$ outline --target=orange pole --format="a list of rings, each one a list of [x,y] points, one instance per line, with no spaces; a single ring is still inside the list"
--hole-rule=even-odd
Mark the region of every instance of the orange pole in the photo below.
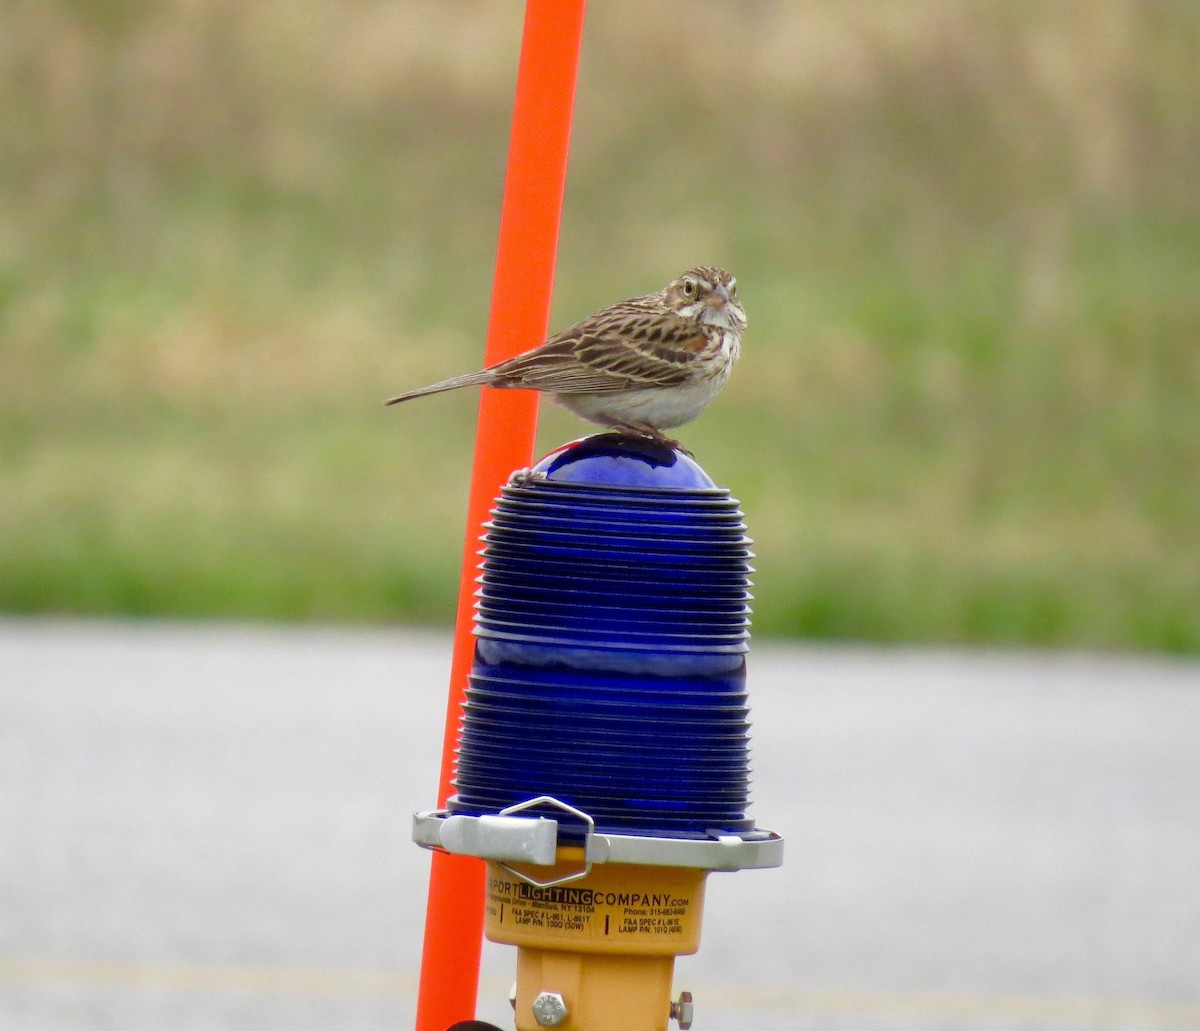
[[[585,0],[528,0],[520,56],[485,361],[492,365],[543,341],[547,332]],[[459,716],[473,657],[472,618],[480,532],[497,492],[513,470],[531,463],[536,432],[537,394],[525,391],[484,389],[480,401],[440,775],[439,806],[449,798]],[[416,1031],[445,1031],[451,1024],[474,1016],[483,936],[485,864],[475,858],[433,853],[416,1021]]]

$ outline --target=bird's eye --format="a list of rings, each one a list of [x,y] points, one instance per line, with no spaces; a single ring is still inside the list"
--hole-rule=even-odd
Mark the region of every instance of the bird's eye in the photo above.
[[[685,279],[682,283],[682,291],[685,297],[691,298],[696,295],[697,286],[695,281],[691,279]]]

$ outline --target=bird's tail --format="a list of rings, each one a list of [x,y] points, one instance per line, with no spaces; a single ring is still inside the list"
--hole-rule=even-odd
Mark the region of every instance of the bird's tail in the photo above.
[[[391,405],[428,395],[435,394],[464,387],[482,385],[493,381],[493,373],[487,369],[476,372],[465,374],[397,395],[386,400],[384,405]]]

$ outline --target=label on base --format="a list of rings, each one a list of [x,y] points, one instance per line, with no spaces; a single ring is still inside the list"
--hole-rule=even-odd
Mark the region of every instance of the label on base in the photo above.
[[[486,933],[491,941],[545,948],[568,948],[579,951],[612,951],[679,955],[694,952],[699,946],[704,884],[707,871],[683,868],[611,864],[596,865],[585,878],[544,888],[529,883],[496,862],[488,863]],[[571,862],[561,862],[557,867],[520,867],[532,877],[547,880],[570,872]]]

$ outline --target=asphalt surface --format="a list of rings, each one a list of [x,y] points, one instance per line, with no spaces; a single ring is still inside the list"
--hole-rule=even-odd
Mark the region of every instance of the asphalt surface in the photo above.
[[[1200,1028],[1200,663],[1167,660],[785,646],[755,643],[751,658],[756,803],[751,815],[788,838],[785,867],[710,877],[701,952],[677,962],[676,985],[696,995],[696,1029]],[[411,811],[433,805],[450,645],[444,634],[247,627],[0,620],[0,1030],[387,1029],[412,1027],[429,856],[408,841]],[[512,950],[487,945],[478,1015],[508,1027]]]

